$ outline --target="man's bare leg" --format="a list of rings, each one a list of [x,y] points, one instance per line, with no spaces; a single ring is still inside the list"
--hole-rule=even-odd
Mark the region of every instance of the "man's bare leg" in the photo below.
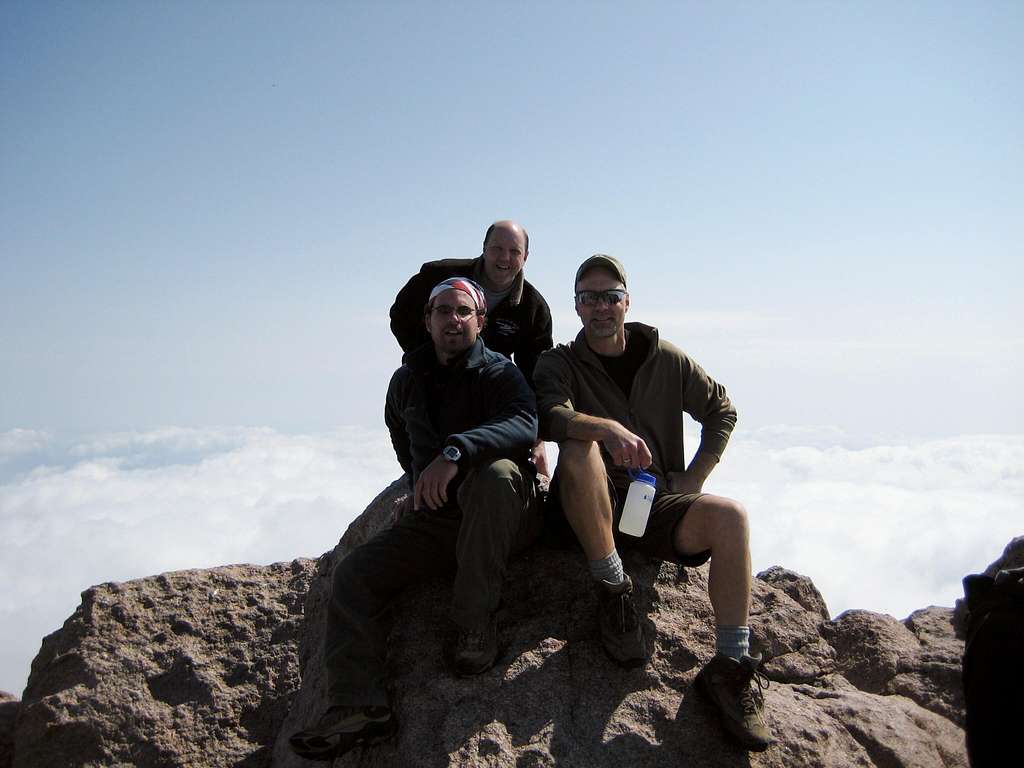
[[[653,642],[647,637],[634,602],[632,581],[624,571],[616,549],[612,532],[613,512],[607,486],[607,477],[598,444],[592,441],[571,439],[561,443],[558,461],[559,495],[563,511],[586,554],[591,575],[600,585],[598,618],[602,644],[608,656],[623,667],[640,667],[648,660]]]
[[[760,657],[750,657],[748,620],[751,588],[751,568],[749,550],[749,530],[746,512],[740,503],[727,498],[705,494],[692,504],[675,533],[675,549],[687,555],[711,549],[709,592],[716,619],[716,656],[697,673],[697,687],[721,710],[724,725],[747,749],[762,751],[773,742],[763,715],[763,700],[759,684],[755,680]]]
[[[612,531],[613,511],[607,488],[606,472],[597,442],[570,439],[560,443],[558,460],[559,496],[564,513],[588,559],[592,561],[607,557],[615,547]]]
[[[751,566],[749,550],[749,530],[746,511],[739,502],[721,496],[703,495],[692,504],[675,532],[675,549],[682,554],[695,554],[707,550],[711,551],[709,594],[718,625],[741,626],[748,624],[751,588]]]

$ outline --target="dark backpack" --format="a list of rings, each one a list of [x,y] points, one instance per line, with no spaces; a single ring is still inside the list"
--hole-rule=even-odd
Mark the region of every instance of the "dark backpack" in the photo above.
[[[967,751],[972,768],[1010,765],[1021,753],[1021,730],[1024,725],[1024,568],[999,571],[995,578],[982,575],[968,575],[963,581],[968,610],[967,625],[967,640],[963,659],[962,672],[966,711]]]

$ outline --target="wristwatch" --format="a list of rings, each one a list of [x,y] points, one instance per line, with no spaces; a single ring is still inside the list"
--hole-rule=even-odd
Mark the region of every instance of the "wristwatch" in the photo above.
[[[462,454],[459,448],[453,445],[448,445],[443,448],[442,455],[446,460],[452,463],[458,463],[462,456]]]

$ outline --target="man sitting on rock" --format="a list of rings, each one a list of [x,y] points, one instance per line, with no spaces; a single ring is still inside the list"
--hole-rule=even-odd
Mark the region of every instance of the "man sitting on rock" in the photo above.
[[[408,354],[428,340],[421,317],[422,308],[432,287],[444,279],[457,276],[471,278],[483,288],[489,309],[487,323],[482,335],[487,348],[505,355],[516,363],[532,387],[533,369],[540,355],[552,347],[552,321],[548,304],[540,293],[523,275],[529,252],[529,236],[525,229],[515,221],[501,220],[493,223],[486,231],[481,255],[473,259],[448,259],[424,263],[417,274],[412,276],[398,294],[390,311],[392,332],[404,352]],[[533,458],[539,473],[549,475],[543,442],[538,441],[533,448]]]
[[[711,559],[709,590],[716,621],[716,656],[698,673],[697,686],[717,706],[730,732],[748,749],[763,751],[772,741],[763,717],[758,658],[750,656],[748,618],[752,580],[745,508],[731,499],[700,493],[704,482],[719,460],[737,419],[725,390],[678,348],[659,338],[656,328],[624,320],[630,305],[624,268],[615,258],[598,254],[584,261],[575,275],[575,307],[584,327],[573,342],[544,353],[535,369],[542,437],[559,442],[558,463],[548,499],[556,519],[564,515],[585,552],[600,593],[599,625],[603,644],[610,658],[626,667],[646,664],[652,643],[644,636],[645,624],[638,616],[631,579],[624,571],[615,542],[666,561],[694,567]],[[657,488],[644,534],[636,539],[617,530],[632,470],[643,469],[656,478]],[[685,463],[683,447],[683,411],[702,424],[701,443],[688,467]]]
[[[454,575],[451,617],[457,629],[445,652],[446,662],[457,676],[481,674],[492,666],[497,655],[495,616],[508,559],[535,539],[542,527],[529,454],[538,434],[535,396],[518,368],[505,357],[488,349],[479,336],[486,319],[486,300],[481,287],[470,279],[450,278],[431,289],[423,316],[431,340],[410,353],[390,381],[384,415],[398,460],[413,482],[413,509],[339,562],[334,573],[325,640],[328,709],[315,726],[292,736],[289,743],[297,754],[312,759],[331,759],[360,744],[374,743],[392,734],[396,726],[385,687],[384,664],[388,627],[383,617],[399,590],[437,574]]]

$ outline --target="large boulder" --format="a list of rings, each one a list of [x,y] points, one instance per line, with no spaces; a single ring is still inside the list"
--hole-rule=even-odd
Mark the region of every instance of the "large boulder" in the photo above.
[[[596,596],[579,551],[538,546],[512,563],[498,624],[502,650],[496,667],[475,679],[459,680],[446,674],[442,661],[450,588],[439,579],[407,591],[396,606],[388,662],[400,731],[393,741],[353,752],[337,761],[338,766],[616,766],[620,765],[765,766],[948,766],[965,764],[959,682],[948,677],[948,664],[963,649],[952,630],[950,609],[919,610],[904,623],[862,611],[831,623],[825,602],[809,579],[781,568],[768,569],[755,580],[750,621],[772,682],[766,692],[767,718],[780,743],[761,755],[749,755],[734,747],[722,731],[714,713],[694,694],[694,675],[713,652],[713,614],[707,592],[708,567],[688,569],[626,556],[657,635],[652,662],[640,670],[622,670],[608,662],[596,638]],[[286,743],[290,734],[315,720],[323,708],[322,627],[332,568],[355,545],[400,515],[408,501],[408,487],[398,483],[381,496],[332,552],[320,560],[306,604],[308,628],[299,644],[303,681],[274,749],[272,765],[297,768],[310,764],[292,755]],[[880,659],[880,671],[871,672],[870,658]]]
[[[14,766],[18,768],[69,766],[257,766],[269,763],[269,751],[299,681],[295,649],[302,624],[302,603],[316,562],[300,560],[263,567],[243,565],[172,573],[125,583],[106,583],[84,591],[81,604],[61,629],[46,637],[32,667],[16,724]]]
[[[626,561],[656,634],[652,661],[642,669],[621,670],[605,657],[595,629],[596,596],[579,551],[540,544],[512,562],[499,617],[501,653],[493,670],[469,680],[451,678],[441,662],[451,587],[441,578],[412,587],[397,601],[387,662],[400,729],[395,740],[339,758],[338,766],[779,766],[965,766],[959,681],[952,679],[963,643],[954,636],[950,609],[927,608],[902,621],[857,610],[832,619],[811,580],[778,567],[755,578],[750,622],[765,662],[767,718],[779,742],[765,753],[749,755],[734,747],[692,685],[697,671],[713,652],[713,614],[707,593],[708,568],[685,569],[627,555]],[[408,484],[403,478],[389,486],[348,529],[338,546],[318,560],[178,573],[87,590],[81,607],[44,645],[34,664],[15,733],[15,765],[256,766],[310,766],[287,749],[288,735],[316,719],[324,706],[323,629],[332,568],[347,553],[402,514],[408,504]]]

